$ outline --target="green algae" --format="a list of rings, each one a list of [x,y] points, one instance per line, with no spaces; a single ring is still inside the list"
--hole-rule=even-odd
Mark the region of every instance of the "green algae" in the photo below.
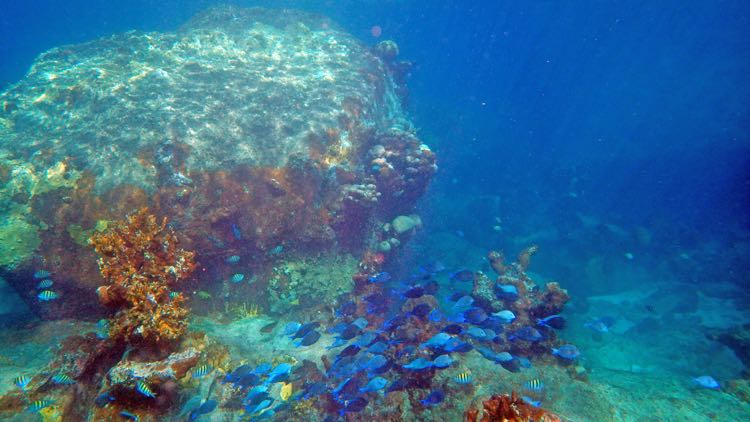
[[[40,244],[41,240],[38,234],[38,227],[27,222],[22,216],[14,215],[4,219],[0,226],[0,267],[13,269],[31,257]]]
[[[89,246],[89,239],[97,232],[102,232],[106,230],[108,226],[109,222],[106,220],[99,220],[93,228],[89,229],[85,229],[81,226],[76,224],[72,224],[66,227],[66,231],[76,244],[85,247]]]
[[[30,203],[33,197],[39,195],[60,189],[67,189],[75,187],[80,176],[79,172],[70,168],[64,161],[60,161],[47,168],[41,165],[36,165],[19,161],[13,158],[6,152],[0,152],[0,166],[2,170],[2,185],[0,185],[0,215],[2,219],[0,226],[0,266],[12,269],[27,260],[35,251],[41,242],[38,231],[44,228],[44,222],[40,223],[41,227],[29,221],[32,215]]]
[[[356,272],[357,260],[350,255],[326,254],[315,257],[284,261],[273,267],[273,273],[269,280],[267,289],[270,312],[277,314],[282,314],[294,309],[321,305],[332,306],[340,295],[351,292],[353,288],[352,274]]]

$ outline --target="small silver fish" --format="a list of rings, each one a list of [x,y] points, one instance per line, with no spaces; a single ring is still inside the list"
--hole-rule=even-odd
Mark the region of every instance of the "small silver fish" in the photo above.
[[[236,273],[231,277],[231,281],[234,283],[238,283],[242,282],[245,278],[245,275],[241,273]]]
[[[239,263],[241,259],[240,256],[236,255],[233,255],[226,258],[225,262],[229,264],[235,264]]]

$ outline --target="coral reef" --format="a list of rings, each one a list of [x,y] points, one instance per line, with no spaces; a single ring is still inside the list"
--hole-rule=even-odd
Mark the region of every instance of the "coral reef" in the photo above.
[[[391,128],[390,130],[378,136],[372,141],[373,145],[369,151],[370,165],[379,192],[383,194],[382,200],[395,211],[405,210],[418,198],[422,196],[432,176],[437,168],[435,154],[411,132],[396,128]]]
[[[164,218],[160,221],[144,207],[123,221],[113,223],[112,227],[91,237],[90,242],[100,257],[98,263],[102,275],[110,284],[100,287],[97,292],[104,305],[120,308],[111,321],[110,335],[115,339],[136,343],[142,341],[153,343],[176,340],[185,332],[187,311],[183,306],[184,299],[181,294],[170,295],[170,290],[176,283],[185,279],[195,268],[194,253],[179,248],[177,237]]]
[[[482,402],[482,409],[471,408],[466,411],[466,422],[561,422],[559,417],[543,409],[535,407],[525,401],[514,392],[509,395],[494,395]]]

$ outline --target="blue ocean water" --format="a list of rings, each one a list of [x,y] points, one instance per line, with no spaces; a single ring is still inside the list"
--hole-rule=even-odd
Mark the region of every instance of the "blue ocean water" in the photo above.
[[[747,416],[750,391],[747,375],[748,343],[735,340],[750,321],[748,284],[750,241],[750,135],[750,6],[744,1],[630,2],[553,2],[351,1],[284,1],[230,2],[238,6],[289,7],[325,15],[370,47],[387,38],[397,42],[402,59],[412,61],[405,110],[437,158],[438,170],[415,208],[424,225],[388,269],[402,277],[426,262],[440,261],[450,272],[465,268],[492,272],[485,257],[489,250],[503,250],[509,261],[530,245],[539,245],[529,272],[542,281],[556,280],[572,298],[565,310],[566,326],[559,336],[581,349],[581,376],[578,367],[539,373],[552,391],[542,405],[574,420],[597,420],[602,414],[588,413],[572,397],[582,394],[616,408],[609,420],[735,420]],[[64,2],[41,0],[3,5],[0,24],[0,90],[22,79],[36,56],[53,47],[84,42],[131,30],[172,32],[198,12],[225,2],[197,1]],[[719,380],[721,392],[698,388],[692,379],[707,374]],[[681,411],[670,399],[694,403]],[[2,356],[32,352],[19,346]],[[649,406],[638,407],[647,397],[653,400]],[[483,391],[485,395],[510,391]]]

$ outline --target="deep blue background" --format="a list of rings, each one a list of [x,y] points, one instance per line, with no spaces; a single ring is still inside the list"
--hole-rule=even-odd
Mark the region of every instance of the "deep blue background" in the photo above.
[[[439,192],[461,186],[461,191],[512,198],[513,207],[505,212],[547,213],[554,222],[556,214],[593,213],[621,225],[670,222],[678,233],[684,228],[711,236],[732,237],[748,225],[750,102],[750,7],[746,1],[576,1],[476,1],[299,1],[233,2],[242,5],[292,6],[327,14],[368,44],[378,42],[369,32],[373,24],[383,27],[383,37],[398,41],[404,58],[417,62],[411,81],[411,110],[426,140],[439,152],[441,171],[432,190]],[[0,87],[21,78],[35,56],[48,48],[130,29],[171,30],[214,1],[42,1],[12,2],[4,0],[0,14]]]

